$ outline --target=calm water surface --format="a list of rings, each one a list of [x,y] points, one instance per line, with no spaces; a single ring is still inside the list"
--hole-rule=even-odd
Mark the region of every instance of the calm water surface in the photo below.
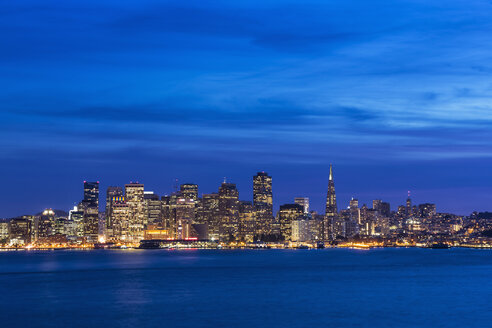
[[[365,250],[328,249],[324,250],[182,250],[120,250],[9,252],[0,253],[0,327],[315,327],[492,327],[492,251],[459,249],[443,250],[417,249],[381,249]]]

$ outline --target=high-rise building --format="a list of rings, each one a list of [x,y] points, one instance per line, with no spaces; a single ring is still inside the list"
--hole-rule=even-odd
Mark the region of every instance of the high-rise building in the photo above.
[[[147,225],[151,225],[155,227],[162,227],[162,204],[161,200],[159,196],[153,192],[149,191],[150,192],[144,191],[144,202],[145,220],[147,221]]]
[[[144,185],[139,183],[131,183],[125,185],[125,199],[128,206],[129,216],[128,241],[132,243],[137,243],[144,238],[144,231],[146,224],[146,220],[144,208]]]
[[[412,204],[410,196],[410,191],[408,191],[408,196],[406,202],[405,213],[407,218],[412,216]]]
[[[208,228],[208,234],[210,239],[219,240],[219,228],[220,224],[219,217],[219,195],[216,193],[212,193],[210,194],[203,194],[201,199],[200,204],[197,210],[196,222],[203,224],[207,224]]]
[[[55,234],[55,212],[51,209],[47,209],[42,212],[42,213],[38,219],[37,224],[37,239],[40,239],[47,238]]]
[[[254,237],[256,230],[254,210],[252,202],[248,201],[240,201],[239,208],[239,238],[241,241],[252,242],[254,241]]]
[[[72,237],[76,238],[83,237],[84,231],[84,212],[81,210],[76,206],[71,210],[69,212],[69,219],[73,224],[73,233]]]
[[[258,172],[253,178],[253,204],[256,220],[257,235],[270,235],[276,232],[274,227],[273,208],[272,179],[266,172]]]
[[[185,183],[186,184],[181,184],[180,188],[180,192],[181,196],[182,197],[186,199],[192,199],[195,201],[197,201],[198,197],[198,186],[197,184]]]
[[[309,213],[309,198],[307,197],[296,197],[294,201],[294,203],[301,205],[304,209],[304,213],[307,214]]]
[[[239,230],[239,206],[238,191],[235,184],[231,183],[224,182],[220,187],[218,192],[219,208],[219,234],[220,240],[225,241],[229,241],[237,239],[237,237]]]
[[[292,222],[296,220],[300,220],[304,218],[304,206],[297,204],[285,204],[280,206],[280,209],[277,214],[278,219],[277,220],[280,225],[280,232],[284,240],[290,241],[292,237]]]
[[[110,240],[116,242],[122,242],[124,243],[129,242],[133,242],[132,237],[130,234],[130,212],[128,204],[127,204],[122,197],[120,201],[114,201],[112,206],[111,219],[112,224],[111,233],[109,237]]]
[[[122,197],[123,195],[123,191],[122,187],[118,186],[110,186],[107,188],[106,197],[106,209],[105,213],[106,219],[106,225],[107,229],[111,229],[112,225],[111,219],[112,215],[112,209],[113,199],[119,199],[116,197]]]
[[[31,220],[24,218],[15,218],[9,221],[9,240],[10,244],[17,245],[28,245],[31,241]]]
[[[84,212],[84,237],[90,242],[97,242],[98,238],[99,230],[99,182],[92,182],[84,181],[84,197],[78,208]]]
[[[333,233],[332,228],[333,220],[337,215],[338,211],[337,206],[335,188],[333,174],[332,164],[330,164],[329,178],[328,185],[326,202],[324,226],[325,240],[333,239]]]

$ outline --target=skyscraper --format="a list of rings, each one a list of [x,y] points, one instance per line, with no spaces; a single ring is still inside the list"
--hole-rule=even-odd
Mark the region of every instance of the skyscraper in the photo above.
[[[292,239],[292,223],[293,221],[302,219],[304,215],[304,207],[299,204],[285,204],[281,205],[278,213],[278,221],[280,224],[280,232],[284,240],[289,241]]]
[[[334,181],[333,177],[333,173],[332,164],[330,164],[329,179],[328,184],[326,204],[325,215],[324,228],[325,240],[329,240],[333,238],[332,229],[332,224],[333,220],[338,214],[336,198]]]
[[[253,204],[256,220],[257,235],[268,235],[274,233],[273,203],[272,186],[272,177],[265,172],[258,172],[253,178]]]
[[[106,209],[105,213],[106,221],[106,227],[107,229],[111,229],[112,225],[111,218],[113,201],[114,197],[118,197],[123,196],[123,192],[122,187],[118,186],[110,186],[107,188],[106,197]]]
[[[84,181],[84,197],[78,208],[84,212],[84,218],[83,222],[84,230],[84,237],[90,242],[95,242],[98,240],[99,228],[99,182],[92,182]]]
[[[181,184],[180,189],[181,196],[186,199],[192,199],[195,201],[197,201],[198,197],[198,186],[197,184],[185,183],[186,184]]]
[[[150,192],[144,192],[144,204],[145,220],[147,223],[147,225],[151,225],[155,228],[158,227],[162,227],[162,204],[161,200],[159,196],[153,192],[149,191]]]
[[[209,194],[203,194],[199,207],[197,211],[196,221],[201,224],[208,224],[208,230],[209,238],[216,240],[219,239],[219,228],[220,224],[219,219],[219,195],[216,193]]]
[[[138,242],[144,238],[144,230],[146,223],[144,208],[144,185],[139,183],[131,183],[125,185],[125,199],[128,206],[129,220],[129,225],[128,229],[129,241],[134,243]]]
[[[412,204],[410,196],[410,191],[408,191],[408,196],[406,202],[406,210],[405,208],[406,213],[405,213],[407,218],[412,216]]]
[[[239,239],[243,241],[252,242],[254,239],[254,235],[256,230],[255,225],[255,220],[253,207],[252,202],[248,201],[240,201],[239,208]]]
[[[221,240],[226,241],[233,240],[237,238],[239,230],[239,206],[238,191],[235,184],[231,183],[223,182],[219,189],[218,195],[219,222],[219,235]]]

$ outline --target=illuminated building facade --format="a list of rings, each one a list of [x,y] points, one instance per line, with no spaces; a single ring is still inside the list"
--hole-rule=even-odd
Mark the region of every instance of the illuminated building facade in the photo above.
[[[309,213],[309,198],[307,197],[297,197],[294,199],[294,203],[298,204],[302,206],[303,206],[304,212],[305,214]]]
[[[84,237],[90,242],[97,242],[98,239],[99,229],[99,182],[92,182],[84,181],[84,197],[78,208],[84,212],[84,218],[83,222],[84,230]]]
[[[144,238],[144,231],[146,223],[146,220],[144,208],[144,185],[139,183],[131,183],[125,185],[125,197],[126,203],[128,207],[129,216],[128,225],[128,242],[136,243]]]
[[[276,233],[273,214],[273,205],[272,182],[272,177],[265,172],[258,172],[253,178],[253,203],[256,219],[257,235],[268,235]]]
[[[128,204],[123,201],[113,203],[112,217],[112,221],[111,234],[109,239],[113,241],[120,242],[132,242],[129,234],[130,218],[130,212]]]
[[[111,219],[112,215],[112,209],[113,199],[118,199],[118,197],[122,197],[123,195],[123,191],[122,187],[118,186],[110,186],[107,188],[106,195],[106,208],[105,212],[106,222],[106,227],[107,229],[111,229],[112,225]]]
[[[214,240],[218,240],[220,236],[219,231],[220,224],[219,217],[219,197],[218,193],[212,193],[208,194],[204,194],[200,200],[199,205],[197,208],[196,222],[203,224],[207,224],[208,230],[209,238]]]
[[[185,198],[186,199],[191,199],[195,201],[195,203],[198,199],[198,185],[196,184],[186,183],[180,185],[180,191],[181,197]]]
[[[252,202],[248,201],[240,201],[239,206],[239,236],[238,238],[240,241],[253,242],[256,229],[254,210]]]
[[[154,193],[145,191],[144,194],[144,202],[145,220],[147,223],[147,225],[154,225],[162,227],[162,203],[160,197]]]
[[[333,222],[338,213],[336,197],[334,181],[333,176],[333,171],[332,164],[330,164],[329,177],[327,192],[326,204],[325,211],[325,217],[324,226],[325,240],[329,240],[333,239],[334,235],[333,230]]]
[[[40,216],[37,221],[36,227],[37,233],[36,239],[41,239],[49,237],[55,234],[55,212],[51,209],[45,209]]]
[[[280,206],[280,209],[277,214],[277,220],[280,225],[280,233],[285,241],[290,241],[292,237],[292,222],[296,220],[300,220],[304,218],[304,206],[297,204],[286,204]]]
[[[24,218],[15,218],[9,221],[9,241],[11,245],[26,245],[31,243],[31,228],[32,230],[31,220]]]
[[[238,236],[239,226],[239,195],[235,184],[224,182],[219,189],[218,195],[219,201],[218,205],[219,213],[219,239],[222,241],[236,240]]]

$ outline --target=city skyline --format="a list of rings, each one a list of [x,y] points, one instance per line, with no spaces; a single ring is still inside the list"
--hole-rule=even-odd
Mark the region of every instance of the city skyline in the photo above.
[[[371,206],[374,199],[384,199],[391,204],[391,209],[394,210],[400,205],[405,203],[406,196],[411,192],[414,200],[419,203],[437,203],[432,197],[427,197],[427,192],[421,195],[413,190],[402,190],[401,194],[397,194],[385,192],[372,195],[370,193],[364,193],[361,198],[358,193],[354,193],[346,192],[346,188],[337,185],[337,190],[336,197],[340,199],[338,203],[342,205],[337,205],[337,200],[334,200],[335,204],[334,210],[337,211],[341,209],[349,208],[351,199],[357,199],[361,205],[364,204]],[[322,213],[326,213],[327,199],[325,183],[323,194],[304,193],[287,190],[278,192],[282,197],[273,197],[272,201],[274,212],[276,212],[282,204],[292,203],[295,198],[302,197],[307,197],[310,201],[310,209]],[[46,205],[36,208],[27,202],[26,207],[34,209],[30,211],[23,211],[18,209],[14,209],[14,215],[6,216],[8,215],[0,216],[0,219],[33,214],[48,208],[67,211],[77,204],[77,201],[72,201],[69,205],[61,206]],[[169,182],[167,189],[160,186],[153,188],[154,183],[143,183],[147,186],[146,191],[150,191],[156,194],[165,196],[173,194],[181,184],[194,183],[189,180],[181,181],[176,178]],[[238,184],[233,180],[223,176],[222,180],[228,180],[236,185],[241,199],[254,200],[253,189],[249,186],[242,186]],[[440,207],[440,211],[444,213],[451,213],[461,215],[468,215],[473,212],[485,212],[490,210],[490,206],[487,204],[480,208],[472,208],[470,212],[448,210],[444,208]],[[128,183],[140,183],[140,180],[132,180],[120,183],[105,184],[103,180],[96,183],[100,183],[102,190],[109,187],[120,188]],[[99,211],[107,209],[107,199],[102,198],[98,202],[98,207]],[[332,171],[332,164],[328,164],[328,168],[329,172],[326,180],[329,186],[333,182]],[[198,192],[200,196],[216,191],[218,187],[205,190],[200,186]],[[54,200],[53,204],[62,204],[58,200]],[[86,179],[81,182],[85,183],[91,179]],[[275,183],[273,183],[273,190],[275,190]],[[166,189],[168,191],[161,192],[159,191]],[[220,186],[220,182],[217,182],[217,186]],[[344,190],[341,193],[338,189]],[[197,182],[196,185],[201,186]]]
[[[0,12],[5,32],[1,40],[6,50],[0,54],[0,122],[0,140],[2,181],[11,187],[0,191],[3,218],[18,215],[20,207],[31,213],[46,206],[63,207],[77,196],[77,183],[86,179],[100,180],[109,185],[135,180],[144,181],[158,193],[170,193],[173,180],[194,181],[208,191],[226,176],[237,183],[240,194],[248,193],[248,172],[266,170],[276,178],[277,207],[296,191],[311,198],[317,211],[322,209],[327,164],[336,162],[340,203],[345,205],[352,195],[362,200],[377,197],[396,203],[411,189],[415,198],[438,203],[445,211],[467,214],[474,210],[490,210],[492,190],[491,105],[492,90],[489,79],[492,5],[483,1],[394,1],[308,1],[301,4],[281,1],[215,2],[190,1],[185,3],[145,1],[74,2],[44,1],[42,8],[33,0],[6,2]]]

